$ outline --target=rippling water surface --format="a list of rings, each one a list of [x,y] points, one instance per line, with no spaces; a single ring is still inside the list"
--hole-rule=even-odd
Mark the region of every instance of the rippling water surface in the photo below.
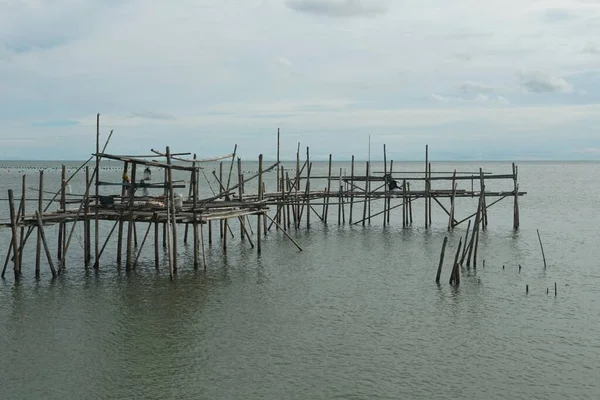
[[[436,206],[431,229],[423,229],[423,203],[414,204],[414,227],[402,229],[400,207],[391,216],[391,226],[383,227],[379,216],[369,225],[337,226],[337,209],[332,207],[329,226],[324,226],[313,213],[311,228],[291,232],[304,251],[299,252],[282,234],[272,231],[265,240],[262,256],[239,238],[237,224],[225,255],[217,239],[207,251],[208,270],[193,270],[191,246],[180,245],[180,272],[172,283],[165,264],[158,273],[154,268],[152,245],[147,248],[136,271],[126,273],[115,266],[115,243],[109,244],[99,272],[84,271],[81,258],[82,230],[76,228],[66,273],[53,282],[44,263],[40,281],[33,279],[33,242],[25,256],[23,279],[15,285],[10,269],[0,285],[0,399],[66,398],[349,399],[445,399],[449,398],[530,399],[600,398],[600,340],[596,331],[600,320],[598,244],[599,214],[598,163],[539,163],[520,163],[520,189],[530,193],[521,199],[521,230],[512,232],[512,200],[505,199],[489,210],[489,229],[481,233],[478,269],[464,269],[460,288],[448,285],[449,265],[466,225],[448,234],[445,213]],[[20,192],[21,173],[27,173],[28,186],[37,187],[36,162],[30,170],[22,163],[2,164],[0,188],[4,194],[9,186]],[[434,282],[443,236],[450,237],[440,286]],[[479,163],[436,164],[433,170],[477,170]],[[475,210],[475,201],[459,200],[457,217],[463,218]],[[509,163],[481,163],[485,170],[510,174]],[[50,169],[45,172],[48,191],[56,187],[60,171]],[[536,230],[540,230],[549,266],[543,267]],[[102,172],[102,179],[118,179],[121,173],[115,166]],[[8,229],[0,233],[2,260],[9,242]],[[56,245],[56,227],[47,227],[53,250]],[[312,173],[326,174],[326,164],[315,164]],[[405,163],[393,168],[420,169],[422,164]],[[81,179],[72,181],[72,192],[81,191]],[[497,188],[511,190],[510,183],[496,182]],[[333,171],[349,169],[349,164],[337,164]],[[362,207],[356,206],[354,218],[362,214]],[[257,165],[249,164],[248,177]],[[0,218],[8,217],[4,206]],[[111,226],[101,226],[105,235]]]

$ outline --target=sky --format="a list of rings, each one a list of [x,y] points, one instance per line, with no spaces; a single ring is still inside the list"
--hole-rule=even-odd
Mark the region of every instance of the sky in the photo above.
[[[170,146],[172,152],[194,152],[201,158],[229,154],[237,143],[239,155],[246,160],[275,158],[277,129],[281,129],[281,157],[294,159],[299,142],[303,154],[309,145],[312,159],[326,159],[331,152],[335,160],[367,158],[370,139],[372,159],[381,157],[385,143],[389,160],[421,160],[428,143],[432,160],[469,159],[515,160],[532,159],[600,159],[600,0],[180,0],[171,3],[136,0],[0,0],[0,159],[85,159],[96,150],[96,114],[100,112],[100,142],[115,130],[106,152],[117,154],[143,154]]]

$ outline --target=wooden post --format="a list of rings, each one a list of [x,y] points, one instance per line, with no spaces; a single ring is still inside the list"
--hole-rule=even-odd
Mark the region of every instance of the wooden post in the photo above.
[[[356,156],[352,155],[351,162],[351,169],[350,188],[351,192],[350,193],[350,203],[349,220],[349,224],[352,224],[353,218],[354,191],[355,189],[354,186],[354,177],[355,161],[355,157]]]
[[[450,201],[451,202],[450,209],[449,217],[448,228],[449,231],[454,229],[454,225],[455,205],[455,198],[457,186],[456,185],[456,169],[455,169],[453,174],[452,181],[452,191]]]
[[[166,153],[168,168],[168,180],[170,203],[171,207],[172,229],[172,265],[173,273],[177,273],[177,232],[176,217],[175,196],[174,198],[173,181],[171,163],[172,163],[170,151],[169,147],[167,145],[166,149]]]
[[[60,198],[60,205],[61,213],[65,213],[65,203],[66,199],[65,194],[66,170],[66,166],[62,164],[61,171],[61,175]],[[65,222],[59,222],[58,231],[57,256],[58,260],[62,259],[63,248],[64,236],[64,226]]]
[[[89,214],[90,196],[90,187],[91,183],[90,180],[89,167],[86,166],[86,188],[84,200],[85,201],[84,218],[84,265],[86,270],[89,266],[89,263],[91,259],[91,237],[90,226],[91,226]],[[40,212],[42,211],[40,207]]]
[[[428,168],[428,188],[427,192],[428,196],[428,222],[429,226],[431,226],[432,216],[432,196],[435,196],[431,194],[431,163],[429,163]]]
[[[239,201],[243,203],[243,197],[242,186],[241,182],[243,181],[242,176],[242,167],[241,160],[238,156],[237,160],[238,180],[238,193]],[[240,235],[242,242],[244,239],[244,232],[245,230],[243,225],[243,221],[240,217]],[[277,187],[279,187],[279,183],[277,183]]]
[[[460,270],[458,262],[458,258],[461,251],[462,243],[462,237],[459,241],[459,243],[455,256],[454,264],[453,265],[453,269],[450,278],[450,284],[455,283],[457,286],[460,285]]]
[[[389,226],[390,222],[391,206],[391,201],[392,197],[390,194],[387,199],[387,223]],[[393,176],[393,172],[392,174],[393,169],[393,165],[394,161],[392,159],[390,162],[390,168],[389,173],[392,178]]]
[[[331,186],[332,161],[332,154],[329,154],[328,175],[327,187],[326,194],[326,199],[323,210],[323,215],[324,223],[327,224],[327,219],[329,207]]]
[[[194,193],[194,188],[196,180],[195,175],[195,170],[191,171],[190,183],[188,193],[188,198],[192,198],[192,197]],[[189,223],[185,224],[183,243],[184,242],[185,245],[187,242],[189,227]],[[192,167],[195,168],[196,163],[195,160],[192,164]],[[196,160],[197,156],[194,152],[193,159]],[[194,206],[193,214],[195,215],[195,208]]]
[[[117,257],[116,261],[118,266],[120,267],[122,259],[122,252],[123,226],[124,222],[121,218],[118,225],[117,246]],[[129,197],[125,202],[125,196],[129,187],[131,186],[125,186],[129,184],[125,178],[127,174],[129,162],[125,161],[124,164],[123,173],[121,181],[122,182],[121,193],[121,202],[123,203],[127,202],[128,204],[130,201]]]
[[[198,171],[194,161],[193,165],[194,169],[192,172],[193,177],[192,181],[193,191],[192,189],[193,211],[192,215],[193,217],[193,237],[194,245],[193,243],[194,261],[194,268],[198,268],[199,264],[199,246],[198,223],[198,211],[197,213],[198,205]],[[196,159],[196,154],[194,154],[194,159]]]
[[[404,178],[402,187],[403,193],[402,202],[403,200],[402,215],[402,224],[403,228],[407,226],[408,224],[408,220],[407,211],[408,207],[407,198],[407,192],[406,194],[407,189],[407,185],[406,178],[405,180]]]
[[[13,258],[14,266],[14,270],[15,280],[19,280],[20,274],[20,268],[19,263],[20,259],[19,254],[18,231],[17,226],[17,216],[15,211],[13,191],[12,189],[8,189],[9,207],[12,233]]]
[[[428,227],[429,223],[428,222],[428,203],[429,199],[428,192],[428,145],[426,145],[425,162],[424,188],[425,196],[425,205],[424,210],[425,218],[424,216],[425,222],[425,227]]]
[[[513,176],[514,190],[514,198],[513,221],[513,229],[518,231],[520,223],[519,218],[518,193],[518,185],[517,181],[518,173],[518,167],[514,164],[516,163],[512,163]]]
[[[465,257],[466,257],[467,251],[468,236],[471,224],[471,220],[469,218],[467,229],[466,229],[464,242],[465,244],[463,252],[461,257],[460,264],[461,265],[463,265]]]
[[[99,262],[99,250],[100,252],[99,243],[99,184],[100,162],[100,158],[98,154],[100,149],[99,146],[99,137],[100,133],[99,128],[99,121],[100,115],[98,112],[97,116],[96,127],[96,144],[95,187],[95,214],[94,212],[95,226],[94,240],[95,242],[95,259],[94,268],[98,270]]]
[[[545,270],[547,266],[546,264],[546,261],[543,247],[539,231],[539,229],[536,229],[538,238],[540,245],[543,258],[544,266]]]
[[[411,227],[413,222],[412,203],[412,199],[410,191],[410,182],[407,182],[405,181],[407,185],[408,195],[408,200],[409,220]]]
[[[38,224],[38,229],[40,233],[42,242],[43,243],[47,259],[48,262],[52,273],[53,278],[56,278],[57,274],[53,263],[51,253],[48,245],[46,239],[43,226],[43,222],[39,210],[36,210],[36,216]]]
[[[39,225],[37,231],[36,253],[36,257],[35,276],[38,280],[40,276],[41,256],[41,248],[42,244],[41,241],[41,230]],[[43,178],[44,174],[43,170],[40,170],[39,182],[38,205],[38,210],[40,214],[43,212],[43,189],[44,191]]]
[[[365,197],[363,207],[363,215],[362,224],[364,227],[367,216],[367,202],[369,195],[369,161],[366,162],[366,167],[365,172],[366,170],[365,181]]]
[[[224,222],[221,218],[219,221],[220,233],[220,237],[222,241],[226,233],[224,225]],[[218,177],[219,182],[223,182],[223,164],[221,161],[219,164],[219,179]],[[219,184],[219,193],[221,196],[223,192],[223,188],[221,184]]]
[[[388,187],[386,179],[387,177],[387,163],[386,146],[387,145],[383,144],[383,148],[384,168],[384,192],[383,211],[383,226],[386,226],[387,216],[386,207],[388,195]],[[391,178],[391,174],[390,172],[390,176]]]
[[[160,233],[159,229],[158,214],[155,212],[153,216],[154,218],[154,252],[155,264],[155,268],[158,272],[159,268],[159,239]]]
[[[298,141],[298,145],[296,157],[296,163],[295,186],[295,197],[294,195],[295,203],[294,207],[295,219],[295,229],[299,229],[300,225],[300,204],[298,194],[300,182],[300,144]],[[266,219],[264,219],[264,220],[266,224]],[[265,232],[266,235],[266,229]]]
[[[200,229],[200,237],[202,249],[203,261],[203,265],[205,272],[206,270],[206,256],[204,238],[204,224],[201,224]]]
[[[26,210],[26,175],[23,175],[22,178],[21,207],[21,212],[20,217],[21,221],[24,221]],[[21,269],[23,257],[25,241],[24,242],[25,236],[25,227],[23,223],[20,232],[20,247],[19,258],[20,256],[19,265],[19,276],[21,273]]]
[[[261,153],[259,156],[259,164],[258,187],[258,201],[260,202],[262,201],[263,189],[262,191],[263,185],[262,186],[263,180],[262,172],[263,164],[263,156]],[[260,255],[262,249],[261,220],[261,214],[257,214],[257,251]]]
[[[338,185],[339,183],[338,196],[338,225],[341,225],[341,216],[343,208],[343,200],[342,193],[343,195],[342,188],[342,168],[340,168],[339,173],[339,178]]]
[[[438,268],[436,276],[436,283],[438,283],[439,285],[440,280],[444,257],[446,245],[448,240],[448,237],[444,237],[444,239],[440,256],[440,259]]]
[[[132,251],[133,228],[134,204],[134,199],[136,188],[136,176],[137,164],[133,161],[132,166],[131,181],[129,187],[128,198],[129,196],[128,205],[128,225],[127,230],[126,265],[126,269],[129,270],[133,266]]]
[[[280,161],[280,130],[278,127],[277,132],[277,153],[276,160],[278,164]],[[277,189],[278,193],[280,189],[280,178],[279,169],[277,169]]]
[[[310,226],[310,214],[311,216],[310,210],[311,206],[310,189],[310,177],[311,175],[312,163],[310,162],[309,147],[307,147],[306,155],[307,157],[307,163],[308,167],[307,171],[306,190],[305,189],[307,206],[306,211],[307,209],[306,218],[306,227],[309,228]]]
[[[168,210],[169,206],[168,205],[170,204],[168,199],[169,197],[168,173],[168,172],[167,168],[165,168],[164,171],[164,193],[165,203],[167,207],[168,215],[171,213]],[[163,248],[167,248],[168,240],[167,240],[169,232],[167,232],[168,228],[169,220],[169,218],[167,218],[166,222],[163,223]],[[170,250],[169,252],[169,261],[170,259]]]

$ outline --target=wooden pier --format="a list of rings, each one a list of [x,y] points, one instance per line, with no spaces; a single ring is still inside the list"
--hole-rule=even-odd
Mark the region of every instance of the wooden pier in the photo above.
[[[502,199],[511,199],[513,203],[513,229],[519,229],[519,197],[527,193],[519,191],[517,166],[513,163],[510,174],[455,171],[433,171],[427,146],[423,171],[396,171],[393,160],[388,161],[385,145],[383,149],[383,171],[373,171],[373,163],[369,161],[358,164],[353,156],[350,161],[350,174],[343,170],[333,171],[333,156],[329,155],[326,175],[314,175],[309,147],[302,156],[298,143],[295,166],[290,174],[279,161],[281,133],[277,132],[277,160],[265,167],[262,155],[258,156],[258,171],[246,178],[236,145],[231,154],[202,160],[190,153],[173,153],[168,146],[164,151],[152,150],[146,155],[114,155],[106,152],[112,132],[101,150],[98,114],[96,138],[96,152],[68,178],[63,165],[59,192],[49,199],[44,199],[44,170],[39,171],[36,198],[27,198],[26,178],[23,174],[20,197],[16,198],[13,189],[9,189],[7,197],[10,219],[0,223],[0,227],[10,228],[11,239],[7,246],[2,278],[11,262],[16,281],[23,275],[22,255],[31,236],[35,233],[35,276],[39,279],[43,255],[54,278],[64,270],[77,224],[83,227],[84,268],[100,269],[102,257],[114,233],[117,241],[116,264],[128,270],[136,268],[144,247],[149,240],[153,240],[155,269],[161,266],[160,247],[165,250],[170,277],[174,276],[179,268],[178,257],[181,244],[193,243],[193,268],[206,267],[206,246],[212,246],[214,241],[213,227],[217,226],[222,249],[227,252],[227,240],[239,227],[239,238],[260,253],[262,249],[262,237],[272,233],[285,235],[298,250],[302,250],[290,235],[290,231],[310,226],[315,219],[327,225],[337,216],[337,224],[366,225],[379,218],[384,225],[391,225],[392,210],[401,209],[402,228],[410,228],[416,220],[416,203],[423,203],[424,227],[432,226],[432,208],[437,206],[444,211],[447,219],[443,223],[449,231],[469,221],[462,254],[476,263],[479,230],[488,226],[487,210]],[[219,163],[218,171],[212,171],[212,178],[218,188],[208,196],[200,196],[201,175],[209,187],[210,182],[204,170],[207,163]],[[462,198],[477,199],[477,209],[462,219],[456,219],[457,200]],[[110,181],[104,177],[102,167],[107,160],[121,164],[123,173],[121,181]],[[77,174],[85,176],[85,190],[78,194],[67,193],[68,184]],[[509,180],[512,191],[487,191],[486,181]],[[276,185],[268,192],[264,179],[275,174]],[[45,227],[58,226],[57,238],[47,236]],[[101,235],[100,223],[111,224],[110,233]],[[458,182],[471,184],[469,189],[457,189]],[[173,178],[174,173],[188,177],[178,180]],[[33,209],[25,205],[33,201],[38,205]],[[177,195],[176,191],[187,191],[187,196]],[[466,239],[474,221],[469,244]]]

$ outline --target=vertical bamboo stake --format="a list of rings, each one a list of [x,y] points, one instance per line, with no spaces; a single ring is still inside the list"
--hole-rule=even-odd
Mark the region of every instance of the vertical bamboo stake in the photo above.
[[[408,225],[408,221],[407,210],[408,209],[407,196],[406,192],[407,190],[407,186],[406,179],[403,180],[402,191],[403,189],[402,198],[403,205],[402,210],[402,224],[403,228],[407,226]]]
[[[342,193],[342,168],[340,168],[339,174],[339,178],[338,185],[339,183],[338,199],[338,225],[341,225],[341,216],[343,208],[342,200],[343,202]]]
[[[386,179],[387,175],[387,161],[386,146],[387,145],[383,144],[383,148],[384,168],[384,199],[383,204],[384,202],[383,209],[383,226],[387,225],[386,224],[387,217],[386,212],[386,206],[388,195],[388,190],[389,188],[385,179]],[[391,178],[391,173],[390,176]]]
[[[261,202],[262,200],[262,188],[263,178],[262,174],[263,168],[262,164],[263,162],[263,156],[261,153],[259,156],[259,165],[258,188],[258,201]],[[257,251],[260,255],[262,248],[261,222],[261,215],[260,212],[257,216]]]
[[[460,264],[461,265],[463,265],[464,260],[466,256],[468,248],[467,244],[468,242],[468,236],[471,224],[471,220],[469,219],[465,235],[464,243],[465,243],[464,249],[461,257]]]
[[[455,283],[457,286],[460,285],[460,270],[458,262],[458,258],[461,251],[462,243],[462,237],[459,241],[459,243],[455,257],[453,268],[450,278],[450,284]]]
[[[307,150],[306,152],[308,169],[307,170],[306,193],[306,200],[307,204],[306,211],[307,209],[306,218],[306,227],[309,228],[310,226],[311,205],[310,190],[310,178],[311,174],[312,164],[310,161],[309,147],[307,145]]]
[[[428,195],[428,222],[429,226],[431,226],[432,218],[432,197],[435,196],[431,194],[431,163],[429,163],[428,166],[428,182],[427,187],[428,187],[427,191]]]
[[[208,221],[208,242],[209,246],[212,246],[212,235],[213,237],[212,230],[212,221]]]
[[[172,208],[171,210],[172,226],[172,268],[174,273],[178,272],[177,271],[177,234],[176,215],[176,211],[174,198],[173,181],[171,163],[172,163],[170,149],[167,145],[166,151],[168,168],[168,179],[170,203]]]
[[[65,193],[66,171],[66,166],[62,164],[61,171],[61,175],[60,198],[60,203],[61,213],[65,214]],[[63,249],[64,233],[64,222],[59,222],[58,232],[57,255],[58,260],[62,260]]]
[[[85,201],[84,218],[84,265],[86,270],[89,266],[89,263],[91,259],[91,235],[90,228],[91,224],[89,215],[90,195],[90,180],[89,167],[86,166],[86,188],[84,200]],[[40,207],[40,212],[42,211]]]
[[[518,194],[518,185],[517,181],[518,171],[518,167],[514,164],[516,163],[512,163],[513,176],[514,190],[514,198],[513,221],[513,226],[514,230],[518,230],[520,224],[519,217]]]
[[[429,201],[428,192],[428,145],[426,145],[425,154],[425,169],[424,180],[425,204],[424,211],[425,227],[428,227],[428,199]]]
[[[200,237],[202,249],[203,261],[203,265],[205,272],[206,270],[206,255],[204,239],[204,224],[201,224],[200,227]]]
[[[129,270],[133,266],[132,253],[133,226],[134,204],[134,199],[136,187],[136,175],[137,165],[133,161],[132,166],[131,181],[129,187],[128,198],[128,217],[126,253],[126,269]]]
[[[41,236],[42,243],[43,243],[47,259],[53,278],[56,278],[57,274],[53,263],[51,253],[48,245],[46,239],[43,226],[43,222],[39,210],[36,210],[36,216],[38,224],[38,228],[40,232]]]
[[[440,259],[438,268],[436,276],[436,283],[438,283],[439,285],[440,280],[444,257],[446,245],[448,240],[448,237],[444,237],[442,248],[440,255]]]
[[[239,201],[243,203],[242,183],[243,179],[242,178],[242,167],[241,160],[238,156],[237,160],[238,180],[238,193]],[[244,232],[245,230],[243,224],[243,219],[240,219],[240,235],[242,242],[244,239]],[[279,183],[277,183],[277,187],[279,187]]]
[[[545,269],[547,267],[546,262],[544,251],[540,235],[539,230],[540,229],[536,229],[538,238],[540,245],[543,258],[544,266]]]
[[[408,201],[409,219],[409,220],[411,227],[413,222],[412,203],[412,199],[410,191],[410,182],[407,182],[405,181],[408,186],[407,185],[408,195]]]
[[[278,164],[280,161],[280,130],[278,127],[277,132],[277,153],[276,160]],[[278,193],[280,189],[280,178],[279,169],[277,168],[277,189]]]
[[[222,241],[226,233],[224,225],[224,222],[221,218],[219,221],[220,233],[220,237]],[[219,182],[223,182],[223,164],[221,161],[219,164]],[[223,194],[223,188],[221,184],[219,184],[219,194]]]
[[[188,198],[192,198],[194,189],[194,182],[196,181],[195,176],[195,170],[192,170],[191,172],[189,189],[188,192]],[[189,227],[189,223],[186,223],[185,226],[183,243],[186,244],[187,242]],[[195,152],[192,159],[196,160],[197,156]],[[192,164],[192,167],[195,168],[196,163],[195,160]],[[195,213],[195,210],[193,210],[193,213]]]
[[[390,222],[391,206],[391,202],[392,196],[390,195],[387,200],[387,223],[389,226]],[[393,176],[392,172],[393,170],[393,165],[394,161],[392,159],[390,162],[390,168],[389,173],[392,178]]]
[[[291,212],[290,207],[290,198],[291,186],[288,172],[285,172],[285,184],[286,192],[285,196],[286,200],[286,204],[287,224],[287,229],[290,229],[291,226],[290,219]],[[282,168],[282,175],[283,173],[283,166]]]
[[[452,190],[451,197],[450,201],[451,201],[449,217],[448,228],[449,231],[454,229],[454,222],[455,206],[456,184],[456,169],[455,169],[453,174],[452,181]]]
[[[328,175],[327,187],[326,194],[327,197],[324,206],[323,211],[323,215],[324,223],[327,224],[327,219],[329,207],[330,197],[329,199],[331,188],[331,184],[332,162],[332,154],[329,154]]]
[[[35,276],[37,280],[40,276],[41,254],[41,231],[38,225],[37,234],[36,253],[36,257]],[[41,214],[43,211],[43,192],[44,188],[43,181],[43,174],[44,174],[43,170],[40,170],[39,182],[38,205],[38,210]]]
[[[99,153],[100,149],[99,140],[100,133],[99,122],[100,115],[98,112],[97,116],[96,127],[96,144],[95,177],[95,211],[94,215],[95,223],[94,231],[95,251],[95,259],[94,268],[97,269],[99,262],[99,196],[99,186],[100,160]]]
[[[119,219],[118,227],[117,244],[117,257],[116,261],[118,266],[120,267],[122,260],[122,252],[123,230],[123,226],[124,222],[123,219]],[[127,174],[128,167],[128,163],[129,162],[125,161],[123,171],[121,193],[121,203],[125,202],[124,200],[125,196],[128,191],[130,186],[125,186],[129,184],[125,178]],[[127,203],[130,202],[129,198],[128,196]]]
[[[23,175],[22,178],[21,207],[21,213],[20,220],[24,221],[26,210],[26,175]],[[21,251],[19,254],[20,259],[19,262],[19,268],[21,268],[22,264],[24,250],[25,240],[25,227],[23,223],[20,232],[20,247]],[[21,274],[21,270],[19,270],[19,274]]]
[[[153,216],[154,220],[154,254],[155,268],[158,272],[159,268],[159,237],[160,235],[158,217],[158,213],[155,212]]]
[[[366,170],[365,181],[365,197],[363,207],[363,214],[362,225],[365,226],[365,223],[367,215],[367,201],[369,194],[369,161],[366,162],[366,167],[365,172]]]
[[[18,231],[17,226],[17,216],[15,211],[13,191],[12,189],[8,189],[9,207],[10,215],[12,234],[12,238],[13,254],[14,270],[15,280],[19,280],[20,274],[20,268],[19,263],[20,259],[19,254]]]
[[[164,193],[165,203],[167,207],[168,215],[170,215],[170,212],[168,211],[169,207],[169,199],[168,201],[169,196],[168,173],[168,171],[166,167],[164,170]],[[169,221],[170,221],[168,217],[166,221],[166,222],[163,223],[163,239],[162,244],[163,242],[163,248],[167,248],[168,240],[167,240],[169,232],[167,232],[168,228]],[[170,250],[169,253],[169,261],[170,259]]]
[[[354,194],[353,194],[355,189],[354,186],[354,177],[355,159],[354,155],[352,155],[351,162],[351,173],[350,188],[351,192],[350,193],[350,205],[349,220],[349,224],[352,224],[353,216]]]
[[[193,210],[192,214],[193,220],[193,236],[194,268],[197,269],[199,265],[199,246],[198,223],[198,216],[197,212],[198,204],[198,187],[197,183],[198,181],[197,177],[198,171],[196,168],[196,164],[194,161],[193,166],[194,170],[192,172],[192,176],[193,176],[191,184],[193,188],[192,189]],[[194,159],[196,159],[196,154],[194,154]],[[186,227],[190,224],[186,224]]]
[[[298,142],[296,157],[296,164],[295,187],[295,203],[294,207],[295,213],[295,229],[299,229],[300,225],[300,204],[298,194],[300,183],[300,142]],[[267,219],[264,219],[266,224]],[[266,229],[265,232],[266,235]]]

